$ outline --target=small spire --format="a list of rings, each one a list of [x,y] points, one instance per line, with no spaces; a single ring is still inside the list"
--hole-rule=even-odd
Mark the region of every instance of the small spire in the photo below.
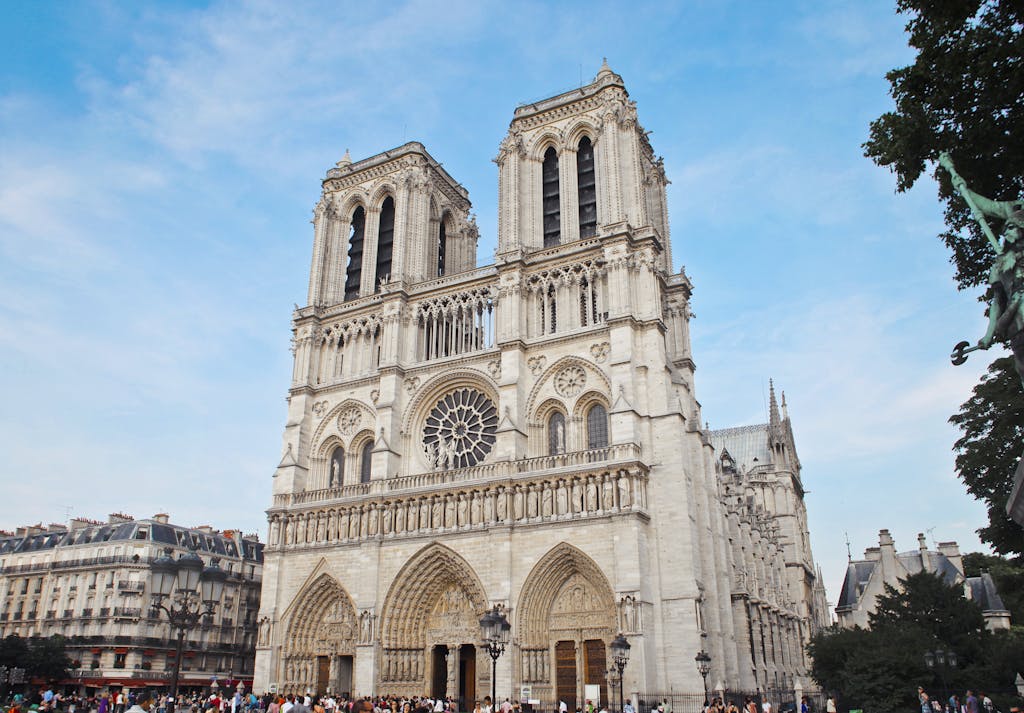
[[[335,165],[339,168],[343,168],[351,165],[352,161],[349,150],[347,147],[343,158]]]
[[[781,418],[779,412],[778,402],[777,402],[774,389],[773,381],[771,378],[769,382],[770,388],[769,417],[769,424],[770,428],[773,432],[777,432],[776,429],[781,425]]]
[[[602,60],[602,64],[596,76],[596,79],[599,79],[604,76],[613,74],[607,62],[607,58],[603,56]]]
[[[781,393],[781,402],[782,416],[784,420],[789,420],[788,410],[786,400],[785,393],[783,390]]]

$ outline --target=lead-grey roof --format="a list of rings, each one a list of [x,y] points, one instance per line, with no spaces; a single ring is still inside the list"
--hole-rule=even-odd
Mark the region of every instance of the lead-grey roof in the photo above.
[[[0,554],[17,553],[102,542],[133,540],[145,540],[192,549],[213,554],[258,562],[263,560],[263,543],[243,539],[242,553],[238,553],[238,546],[234,540],[219,533],[208,533],[171,524],[164,524],[151,519],[119,523],[91,525],[71,530],[61,530],[30,535],[20,535],[0,537]]]
[[[998,593],[995,584],[988,572],[980,574],[982,576],[967,578],[966,583],[969,588],[972,600],[980,606],[983,612],[1007,611],[1005,606]]]
[[[757,424],[730,428],[711,430],[709,434],[710,439],[720,457],[726,449],[740,470],[749,470],[759,465],[768,465],[771,461],[771,455],[768,443],[768,424]]]
[[[878,562],[874,560],[858,560],[849,562],[836,609],[852,608],[859,600]],[[956,584],[962,575],[950,559],[940,552],[929,550],[927,554],[929,561],[928,570],[939,574],[948,585]],[[920,573],[924,568],[920,549],[896,554],[896,558],[905,569],[908,575]],[[986,601],[991,601],[988,588],[985,584],[972,585],[972,596],[976,585],[980,590],[975,600],[981,602],[982,597]],[[1002,605],[992,583],[991,594]],[[967,580],[969,585],[972,580]],[[984,605],[983,609],[988,610]]]

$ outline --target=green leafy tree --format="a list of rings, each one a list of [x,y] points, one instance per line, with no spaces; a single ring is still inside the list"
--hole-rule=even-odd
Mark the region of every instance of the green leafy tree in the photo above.
[[[23,667],[28,654],[28,645],[25,639],[17,635],[10,635],[0,640],[0,664],[9,668],[16,667]]]
[[[813,677],[824,689],[838,692],[844,708],[862,708],[868,713],[876,713],[913,708],[918,684],[935,693],[940,690],[940,678],[925,665],[924,652],[940,647],[956,651],[961,667],[950,672],[945,682],[952,688],[962,689],[967,685],[992,688],[1006,688],[1007,682],[995,679],[988,664],[990,653],[997,649],[1005,654],[1005,647],[995,647],[993,635],[985,629],[982,613],[978,605],[966,599],[960,586],[949,586],[937,575],[927,571],[909,576],[896,587],[887,585],[882,595],[877,598],[875,611],[869,617],[870,629],[828,630],[814,637],[809,646]]]
[[[9,668],[17,667],[24,669],[26,680],[37,677],[52,680],[65,678],[71,661],[66,652],[65,639],[60,636],[23,638],[16,635],[12,635],[0,640],[0,664]]]
[[[956,471],[970,494],[987,503],[989,523],[978,530],[979,537],[1001,554],[1024,554],[1024,529],[1008,517],[1005,509],[1013,484],[1014,474],[1024,441],[1024,395],[1011,357],[1002,357],[993,363],[957,414],[948,419],[964,434],[954,444]]]
[[[887,73],[896,107],[871,123],[869,140],[864,144],[865,155],[879,165],[889,167],[896,173],[899,191],[909,190],[943,149],[951,153],[958,170],[974,190],[993,199],[1009,200],[1024,194],[1024,102],[1024,4],[1014,0],[963,0],[939,2],[932,0],[897,0],[897,10],[908,16],[909,45],[918,51],[913,64]],[[957,196],[945,172],[940,170],[939,197],[945,204],[946,232],[940,236],[951,250],[960,288],[984,284],[994,253],[963,200]]]
[[[863,145],[866,157],[896,173],[898,191],[909,190],[945,150],[951,154],[958,171],[975,191],[996,200],[1018,199],[1024,193],[1024,80],[1024,4],[1016,0],[897,0],[897,10],[908,17],[909,45],[917,50],[914,63],[887,73],[896,107],[871,123],[869,140]],[[993,364],[989,385],[995,399],[985,406],[973,398],[953,420],[979,417],[983,422],[987,409],[995,423],[995,411],[1018,414],[1017,429],[1004,427],[991,433],[965,428],[965,437],[958,442],[957,470],[971,493],[987,502],[991,522],[978,534],[1001,553],[1024,553],[1024,534],[1003,512],[1021,446],[1019,413],[1024,412],[1024,391],[1010,377],[1009,363],[1000,360]],[[985,284],[994,252],[964,200],[956,193],[945,170],[936,170],[939,198],[944,203],[946,230],[939,236],[950,249],[960,289]],[[1003,228],[995,220],[990,226],[998,233]]]
[[[67,677],[67,669],[71,667],[71,658],[66,654],[65,640],[63,636],[56,635],[49,637],[33,637],[28,640],[28,649],[24,667],[30,677],[37,677],[52,680],[61,679]]]

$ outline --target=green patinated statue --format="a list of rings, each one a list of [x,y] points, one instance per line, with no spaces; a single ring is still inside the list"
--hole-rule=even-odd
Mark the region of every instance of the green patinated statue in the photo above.
[[[1024,388],[1024,200],[995,201],[973,192],[956,170],[949,155],[943,151],[938,161],[950,174],[953,185],[963,197],[996,252],[996,256],[989,271],[989,325],[985,334],[973,348],[965,340],[956,345],[951,358],[955,365],[965,363],[967,352],[987,349],[997,342],[1008,341],[1014,356],[1016,369]],[[986,217],[1000,219],[1004,225],[1002,242],[998,239],[986,221]]]

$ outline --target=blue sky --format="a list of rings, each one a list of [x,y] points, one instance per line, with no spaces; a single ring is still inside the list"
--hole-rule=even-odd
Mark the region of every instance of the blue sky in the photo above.
[[[988,363],[986,354],[954,369],[947,358],[954,343],[980,336],[986,323],[976,294],[956,292],[946,250],[935,237],[943,225],[933,183],[925,179],[910,193],[895,195],[893,177],[861,156],[870,121],[891,106],[885,71],[911,61],[900,19],[889,2],[512,3],[471,1],[383,3],[117,3],[6,3],[0,9],[0,382],[2,392],[0,528],[119,511],[142,517],[166,510],[179,522],[264,532],[271,474],[279,459],[290,371],[289,324],[293,303],[304,304],[312,240],[311,213],[323,174],[349,149],[356,159],[417,139],[469,190],[481,229],[480,264],[491,263],[496,235],[497,149],[516,105],[555,94],[594,77],[603,56],[623,76],[656,152],[665,157],[674,256],[695,282],[693,333],[698,395],[713,428],[764,421],[769,376],[786,394],[803,466],[813,545],[834,602],[846,565],[845,531],[857,556],[888,527],[902,549],[914,549],[919,530],[973,551],[985,513],[954,476],[951,448],[957,432],[947,423]]]

